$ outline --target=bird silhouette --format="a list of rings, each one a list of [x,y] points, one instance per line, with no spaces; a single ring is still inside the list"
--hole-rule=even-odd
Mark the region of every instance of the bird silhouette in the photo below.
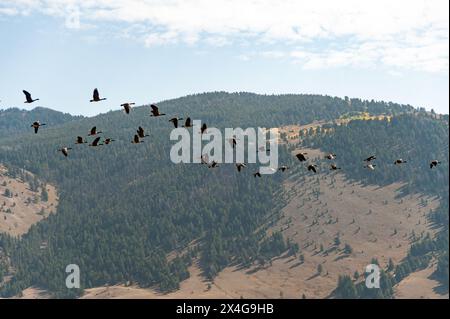
[[[133,105],[135,105],[135,103],[130,103],[126,102],[128,103],[124,103],[120,105],[124,108],[125,113],[128,114],[130,113],[131,107]]]
[[[317,165],[313,164],[312,164],[307,167],[308,171],[314,171],[312,172],[317,173]]]
[[[430,168],[432,169],[433,167],[437,167],[437,165],[441,163],[440,161],[436,160],[432,160],[430,163]]]
[[[168,121],[171,122],[172,122],[175,128],[178,128],[178,122],[184,119],[175,117],[173,118],[172,118]]]
[[[186,128],[192,127],[192,121],[190,117],[189,117],[185,120],[185,124],[182,126]]]
[[[104,143],[105,145],[109,145],[111,143],[115,141],[115,140],[111,138],[106,138],[104,141]]]
[[[374,155],[369,156],[368,158],[364,159],[365,162],[369,162],[376,159],[376,156]]]
[[[219,167],[218,162],[214,161],[212,161],[210,165],[209,164],[208,168],[215,168]]]
[[[78,135],[75,143],[76,144],[83,144],[87,143],[84,139],[83,141],[83,137],[79,136]]]
[[[300,162],[306,161],[307,159],[305,155],[307,155],[307,153],[305,152],[301,152],[295,155]]]
[[[404,164],[402,163],[407,163],[407,161],[402,159],[398,159],[394,162],[395,165]]]
[[[150,135],[146,134],[145,133],[144,129],[140,126],[139,126],[137,131],[136,131],[138,134],[139,138],[144,138]]]
[[[199,133],[204,134],[206,132],[207,128],[206,122],[205,124],[204,122],[201,128],[201,132]]]
[[[100,141],[100,137],[96,137],[98,138],[95,138],[93,142],[90,144],[88,145],[92,147],[96,147],[102,145],[103,145],[103,143],[99,143]]]
[[[23,92],[26,98],[26,101],[23,103],[32,103],[39,100],[40,99],[33,99],[31,95],[28,91],[24,90],[23,91]]]
[[[62,152],[62,153],[66,158],[68,155],[68,151],[73,149],[68,147],[64,147],[58,150],[58,151]]]
[[[41,126],[45,126],[46,124],[44,123],[42,124],[38,121],[36,121],[30,126],[34,128],[35,135],[36,134],[37,134],[39,129]]]
[[[161,113],[160,114],[159,108],[155,105],[154,104],[150,105],[150,106],[152,110],[151,109],[151,114],[150,116],[156,117],[165,115],[167,114]]]
[[[97,131],[97,129],[95,125],[94,127],[92,127],[89,134],[87,135],[90,136],[94,136],[98,134],[102,133],[102,131]]]
[[[141,141],[138,135],[134,135],[133,141],[130,143],[137,144],[142,143],[145,141]]]
[[[90,100],[90,102],[97,102],[102,101],[107,99],[105,98],[100,98],[98,89],[96,87],[93,92],[93,99]]]

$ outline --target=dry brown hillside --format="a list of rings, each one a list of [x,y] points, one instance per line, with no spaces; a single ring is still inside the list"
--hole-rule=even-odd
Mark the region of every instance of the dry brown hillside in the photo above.
[[[41,188],[36,191],[32,191],[27,183],[21,180],[8,177],[6,168],[0,165],[0,232],[7,233],[16,236],[26,233],[31,226],[56,211],[58,200],[56,189],[53,185],[47,184],[45,186],[48,193],[48,201],[41,201]],[[4,192],[9,192],[11,196],[6,196]],[[31,176],[33,175],[28,172]]]

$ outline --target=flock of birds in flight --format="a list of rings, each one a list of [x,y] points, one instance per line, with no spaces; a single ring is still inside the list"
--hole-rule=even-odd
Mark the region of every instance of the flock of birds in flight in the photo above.
[[[102,145],[107,145],[115,141],[113,138],[106,138],[101,142],[101,137],[97,136],[101,133],[94,125],[87,136],[95,136],[95,139],[88,146],[95,147]],[[143,129],[140,125],[131,143],[136,144],[142,143],[144,138],[148,136]],[[375,170],[376,164],[372,164],[376,157],[374,154],[363,160],[367,164],[363,166],[370,170]],[[207,154],[201,156],[201,164],[206,164],[210,168],[217,168],[219,163],[215,161],[209,162]],[[150,104],[151,112],[150,116],[157,117],[166,115],[165,113],[161,113],[156,105]],[[96,88],[93,92],[93,97],[89,102],[99,102],[107,99],[105,98],[100,98],[98,89]],[[31,95],[27,90],[22,90],[27,100],[23,103],[32,103],[40,99],[33,99]],[[131,108],[136,103],[124,103],[121,104],[126,114],[130,114]],[[34,128],[34,132],[37,134],[41,126],[45,126],[47,124],[36,121],[30,126]],[[295,155],[300,162],[307,161],[306,152],[300,152]],[[183,118],[174,117],[169,120],[173,124],[175,128],[179,128],[179,122],[183,120]],[[63,147],[57,151],[60,151],[66,157],[67,157],[72,147]],[[318,167],[316,164],[309,164],[306,170],[317,173]],[[193,126],[191,118],[189,116],[182,127],[188,128]],[[84,144],[88,142],[81,136],[77,136],[75,144]],[[429,164],[431,169],[441,163],[439,160],[432,160]],[[236,163],[236,167],[239,173],[240,171],[247,166],[243,163]],[[400,159],[395,160],[394,164],[399,165],[407,163],[407,161],[400,158]],[[336,158],[336,154],[331,153],[325,156],[326,159],[333,160]],[[204,122],[199,133],[204,134],[207,130],[207,126]],[[333,163],[330,166],[330,170],[337,170],[342,169]],[[283,172],[289,169],[289,167],[284,165],[278,168],[278,170]],[[238,143],[235,136],[230,142],[234,148]],[[253,174],[254,177],[261,177],[260,171]],[[263,147],[261,151],[271,151]]]

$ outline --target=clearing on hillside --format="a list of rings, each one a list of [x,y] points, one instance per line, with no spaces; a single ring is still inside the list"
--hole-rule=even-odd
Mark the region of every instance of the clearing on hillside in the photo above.
[[[20,236],[26,233],[32,225],[47,217],[51,214],[55,212],[58,204],[58,198],[56,189],[53,185],[47,184],[42,184],[32,191],[30,184],[22,180],[12,178],[7,175],[7,170],[4,166],[0,165],[0,233],[7,233],[14,236]],[[46,187],[47,196],[46,201],[42,197],[42,187]],[[24,172],[32,178],[32,174],[28,172]]]

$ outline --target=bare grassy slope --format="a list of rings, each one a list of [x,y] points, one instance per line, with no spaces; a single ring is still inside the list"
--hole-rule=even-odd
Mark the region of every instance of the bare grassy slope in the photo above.
[[[57,191],[53,185],[47,184],[48,202],[41,201],[40,192],[34,192],[30,189],[28,184],[20,180],[11,178],[6,175],[6,168],[0,165],[0,232],[7,233],[16,236],[25,234],[32,225],[45,218],[50,214],[56,212],[56,208],[58,203]],[[11,191],[13,197],[6,197],[4,195],[6,188]]]
[[[444,289],[441,288],[439,282],[434,279],[432,275],[436,268],[436,263],[434,263],[427,268],[416,272],[411,274],[402,280],[395,288],[395,294],[396,298],[403,299],[449,299],[449,293],[443,293]]]

